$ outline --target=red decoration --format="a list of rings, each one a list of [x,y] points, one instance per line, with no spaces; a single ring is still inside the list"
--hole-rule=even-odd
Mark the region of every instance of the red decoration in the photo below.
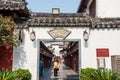
[[[107,48],[98,48],[100,49],[96,49],[96,51],[97,53],[96,52],[97,57],[109,57],[109,49]]]

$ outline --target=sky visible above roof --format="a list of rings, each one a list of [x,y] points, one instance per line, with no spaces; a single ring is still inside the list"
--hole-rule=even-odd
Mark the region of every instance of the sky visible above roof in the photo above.
[[[32,10],[32,12],[40,12],[51,13],[52,12],[52,8],[60,8],[60,12],[63,13],[76,13],[79,6],[81,0],[26,0],[27,4],[28,3],[27,7],[29,7],[27,8]]]

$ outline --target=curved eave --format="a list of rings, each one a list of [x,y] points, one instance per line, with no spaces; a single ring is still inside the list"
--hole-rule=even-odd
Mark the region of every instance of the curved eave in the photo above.
[[[12,0],[14,1],[10,0],[1,0],[0,3],[0,10],[19,10],[23,9],[21,10],[26,9],[27,2],[26,2],[22,0]]]
[[[20,16],[20,14],[24,16],[28,16],[29,12],[28,14],[28,8],[25,6],[27,6],[27,2],[24,1],[26,0],[1,0],[0,3],[0,13],[11,12],[17,12]]]

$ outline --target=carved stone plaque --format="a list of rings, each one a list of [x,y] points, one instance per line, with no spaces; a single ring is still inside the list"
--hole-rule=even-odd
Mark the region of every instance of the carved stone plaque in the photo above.
[[[49,31],[48,32],[50,36],[54,39],[59,38],[65,39],[65,38],[72,32],[68,30],[63,28],[55,28]]]

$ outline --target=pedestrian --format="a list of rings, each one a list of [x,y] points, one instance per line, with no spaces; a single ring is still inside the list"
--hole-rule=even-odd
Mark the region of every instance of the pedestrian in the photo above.
[[[54,76],[57,76],[59,68],[57,60],[55,58],[54,65]]]
[[[40,75],[41,77],[44,73],[44,62],[42,57],[40,60]]]

